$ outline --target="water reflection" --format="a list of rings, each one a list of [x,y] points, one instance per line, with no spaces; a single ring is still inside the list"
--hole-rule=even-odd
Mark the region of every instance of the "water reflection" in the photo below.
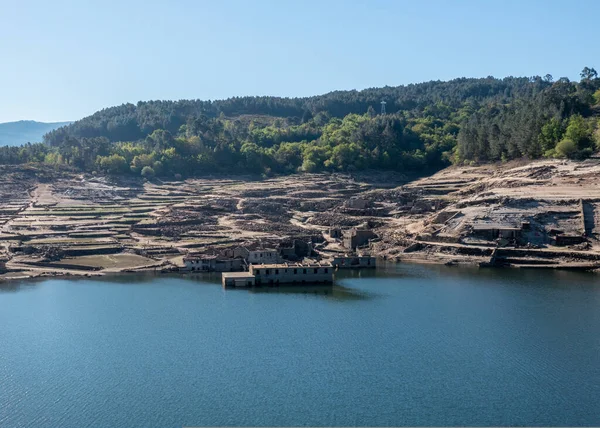
[[[387,278],[391,277],[408,278],[436,279],[440,278],[451,280],[469,279],[481,284],[497,285],[500,281],[503,285],[516,286],[528,285],[537,287],[570,288],[577,286],[599,286],[600,272],[582,272],[548,269],[491,268],[483,269],[476,266],[448,266],[435,264],[401,263],[386,262],[379,265],[376,270],[357,272],[345,272],[340,274],[339,279],[348,278],[367,278],[374,277]]]
[[[286,294],[312,294],[325,296],[331,299],[348,300],[363,300],[373,298],[374,294],[367,294],[353,287],[346,287],[345,280],[384,278],[435,280],[441,278],[453,283],[464,283],[463,279],[479,285],[494,286],[500,283],[505,286],[518,287],[526,286],[547,288],[566,289],[576,287],[596,287],[600,285],[600,274],[596,272],[578,272],[537,269],[481,269],[475,266],[449,266],[430,264],[380,262],[376,269],[338,269],[334,275],[334,285],[324,286],[315,285],[305,286],[282,286],[275,288],[264,287],[253,289],[258,293],[276,292]],[[142,285],[162,280],[173,280],[186,281],[198,285],[221,285],[221,273],[216,272],[206,273],[171,273],[138,272],[134,273],[118,273],[101,276],[81,277],[50,277],[4,280],[0,279],[0,293],[11,293],[37,286],[44,281],[79,281],[121,284],[138,284]]]
[[[23,284],[20,282],[11,281],[7,281],[5,282],[4,280],[0,282],[0,293],[16,292],[20,290]]]
[[[367,300],[373,298],[373,295],[369,293],[346,287],[339,285],[307,285],[299,286],[258,287],[251,288],[246,291],[258,294],[299,294],[319,296],[333,300],[340,301]]]
[[[25,279],[0,279],[0,293],[12,293],[33,288],[33,287],[37,286],[42,282],[51,278],[27,278]]]

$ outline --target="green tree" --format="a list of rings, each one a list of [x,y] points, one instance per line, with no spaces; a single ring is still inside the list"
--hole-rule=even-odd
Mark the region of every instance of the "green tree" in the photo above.
[[[109,156],[99,156],[96,162],[100,169],[110,174],[117,174],[124,173],[127,169],[128,165],[126,159],[122,156],[117,154],[113,154]]]
[[[600,121],[599,119],[596,125],[596,129],[593,134],[594,139],[597,151],[598,150],[600,150]]]
[[[569,139],[565,139],[561,141],[556,145],[556,151],[559,157],[574,157],[576,153],[578,148],[576,142]]]
[[[152,169],[154,170],[155,174],[159,175],[162,174],[163,170],[163,163],[160,161],[154,161],[152,165]]]
[[[591,140],[591,131],[590,127],[585,120],[580,114],[571,116],[569,123],[566,129],[565,134],[565,139],[572,141],[576,144],[579,149],[582,149],[588,147]]]
[[[148,147],[157,152],[173,146],[174,139],[170,132],[166,131],[162,129],[157,129],[149,135],[146,139],[146,143]]]
[[[313,117],[312,113],[308,110],[305,110],[302,116],[301,121],[302,124],[309,122]]]
[[[586,66],[584,68],[580,74],[581,79],[585,81],[586,79],[587,81],[596,79],[598,76],[598,74],[594,68],[590,68]]]
[[[136,173],[141,171],[144,167],[148,166],[152,166],[154,162],[154,153],[141,153],[143,154],[137,155],[133,158],[131,166],[131,170]]]
[[[155,172],[153,168],[149,166],[144,166],[141,171],[141,176],[145,178],[151,178],[155,176]]]
[[[556,145],[561,139],[563,135],[563,130],[562,126],[561,121],[556,118],[552,118],[552,119],[542,126],[541,131],[539,137],[539,142],[543,150],[546,151],[554,149]]]

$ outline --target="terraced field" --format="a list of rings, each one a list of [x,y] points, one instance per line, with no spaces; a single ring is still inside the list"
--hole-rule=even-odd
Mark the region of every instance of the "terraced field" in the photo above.
[[[10,192],[12,199],[1,205],[0,248],[9,271],[0,277],[9,278],[46,275],[75,274],[95,275],[120,270],[136,271],[181,265],[183,255],[191,253],[217,253],[226,248],[246,244],[276,245],[280,242],[297,238],[323,241],[323,231],[334,225],[349,224],[356,225],[370,220],[363,212],[355,216],[323,211],[342,209],[348,197],[375,189],[394,187],[401,183],[402,176],[385,174],[358,180],[346,175],[302,175],[264,180],[253,180],[248,177],[203,179],[172,182],[112,179],[92,176],[64,174],[50,182],[39,183],[33,176],[18,192]]]
[[[266,179],[247,177],[220,177],[174,181],[115,178],[24,168],[4,169],[0,176],[0,270],[4,259],[6,268],[0,279],[60,274],[95,275],[118,271],[157,270],[180,266],[184,255],[192,253],[219,254],[225,249],[241,245],[259,245],[270,247],[296,239],[311,240],[323,259],[349,251],[329,236],[330,228],[368,227],[379,237],[370,243],[369,253],[390,259],[434,262],[473,263],[489,260],[495,249],[502,249],[509,261],[524,264],[566,264],[600,260],[600,237],[597,231],[600,212],[600,160],[574,162],[553,160],[472,167],[451,167],[431,176],[411,181],[398,174],[306,174]],[[510,241],[482,236],[476,231],[487,225],[514,228],[527,227],[519,232],[519,239]],[[579,243],[558,246],[557,233]]]

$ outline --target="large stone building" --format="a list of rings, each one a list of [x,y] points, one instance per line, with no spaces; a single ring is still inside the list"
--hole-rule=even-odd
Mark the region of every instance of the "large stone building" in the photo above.
[[[255,277],[255,284],[260,285],[294,284],[311,283],[333,283],[333,267],[329,264],[322,264],[318,263],[308,264],[289,264],[272,264],[250,265],[249,273]]]
[[[222,273],[222,285],[225,287],[231,286],[240,287],[267,285],[274,286],[282,284],[329,284],[333,282],[333,267],[329,264],[316,263],[310,264],[303,264],[299,263],[291,264],[270,264],[250,265],[249,272],[237,273]]]

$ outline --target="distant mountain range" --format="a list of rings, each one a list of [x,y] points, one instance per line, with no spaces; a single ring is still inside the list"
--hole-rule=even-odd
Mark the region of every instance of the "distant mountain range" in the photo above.
[[[0,123],[0,146],[16,146],[28,143],[41,142],[43,135],[62,126],[68,125],[73,122],[59,122],[47,123],[28,120],[14,122]]]

